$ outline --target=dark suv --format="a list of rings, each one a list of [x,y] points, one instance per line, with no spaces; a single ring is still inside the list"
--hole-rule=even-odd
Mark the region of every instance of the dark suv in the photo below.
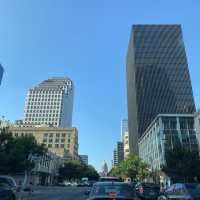
[[[150,183],[137,183],[135,186],[136,195],[141,199],[157,199],[159,197],[160,193],[160,186],[158,184]]]
[[[200,184],[195,184],[197,183],[192,184],[188,184],[179,183],[175,184],[174,184],[167,189],[163,195],[159,196],[158,200],[176,199],[177,200],[200,200]]]

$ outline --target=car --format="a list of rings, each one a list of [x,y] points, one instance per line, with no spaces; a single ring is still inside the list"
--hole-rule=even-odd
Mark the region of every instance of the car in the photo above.
[[[90,183],[87,181],[82,181],[76,185],[79,187],[90,187]]]
[[[71,183],[71,182],[66,181],[65,180],[64,185],[68,187],[73,185]]]
[[[78,185],[77,182],[73,182],[72,181],[71,186],[77,186]]]
[[[111,182],[109,181],[114,182],[112,181],[117,182],[122,182],[120,178],[116,177],[107,176],[105,177],[101,177],[99,178],[99,182]]]
[[[16,187],[17,189],[16,183],[12,177],[6,176],[0,176],[0,199],[3,200],[16,200],[17,197],[16,192],[17,194]]]
[[[150,183],[143,183],[139,182],[135,185],[135,189],[137,197],[143,200],[147,200],[146,199],[150,200],[157,199],[159,197],[160,193],[160,186],[158,184]]]
[[[190,183],[186,184],[182,183],[177,183],[172,185],[163,193],[163,194],[158,197],[158,200],[176,199],[177,200],[200,200],[200,184],[196,183]]]
[[[90,191],[88,189],[85,193],[85,195],[88,195],[88,200],[127,200],[135,200],[136,198],[135,194],[132,188],[129,184],[122,182],[98,182],[94,184]]]
[[[64,182],[60,182],[55,185],[58,186],[65,187],[66,186]]]

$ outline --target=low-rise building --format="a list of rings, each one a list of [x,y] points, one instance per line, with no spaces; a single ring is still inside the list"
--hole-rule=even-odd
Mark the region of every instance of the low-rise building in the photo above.
[[[64,163],[64,158],[62,158],[51,152],[48,152],[48,153],[44,155],[39,157],[34,157],[33,155],[32,159],[35,164],[35,166],[31,173],[30,180],[34,185],[52,185],[56,183],[57,183],[59,174],[59,169]]]
[[[21,125],[19,126],[15,125],[17,126],[13,126],[9,127],[9,129],[12,133],[14,137],[29,135],[30,135],[34,136],[36,140],[39,144],[43,144],[47,147],[50,152],[54,153],[58,156],[63,157],[66,159],[72,159],[76,160],[79,159],[78,152],[78,132],[76,128],[68,128],[48,127],[41,127],[43,126],[35,127],[24,127]]]
[[[146,130],[143,135],[139,140],[139,156],[145,161],[149,164],[152,170],[160,170],[165,163],[165,155],[166,149],[172,148],[177,145],[181,145],[187,148],[192,149],[199,150],[198,144],[197,137],[194,126],[194,115],[190,114],[160,114],[154,119]]]

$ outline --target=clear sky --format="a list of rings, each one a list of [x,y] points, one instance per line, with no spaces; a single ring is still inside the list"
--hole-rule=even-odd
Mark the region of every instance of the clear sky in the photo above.
[[[75,95],[73,121],[73,125],[77,127],[79,131],[79,153],[89,155],[89,162],[99,169],[104,158],[110,164],[112,157],[112,153],[115,142],[120,138],[120,120],[127,117],[125,62],[131,26],[133,24],[148,24],[161,23],[165,24],[178,23],[182,24],[184,37],[193,87],[194,95],[197,107],[200,107],[200,86],[199,82],[200,74],[200,27],[199,23],[200,15],[200,0],[102,0],[0,0],[0,63],[4,66],[5,72],[0,90],[0,116],[3,115],[8,119],[13,120],[19,119],[23,117],[24,100],[27,90],[50,76],[67,76],[72,79],[75,85]]]

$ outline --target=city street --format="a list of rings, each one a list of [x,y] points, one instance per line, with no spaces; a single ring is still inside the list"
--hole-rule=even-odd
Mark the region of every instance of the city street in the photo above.
[[[22,200],[84,200],[88,198],[84,195],[84,191],[88,189],[87,188],[73,187],[53,187],[49,186],[51,187],[40,187],[33,192],[30,197],[26,197],[26,198]]]

